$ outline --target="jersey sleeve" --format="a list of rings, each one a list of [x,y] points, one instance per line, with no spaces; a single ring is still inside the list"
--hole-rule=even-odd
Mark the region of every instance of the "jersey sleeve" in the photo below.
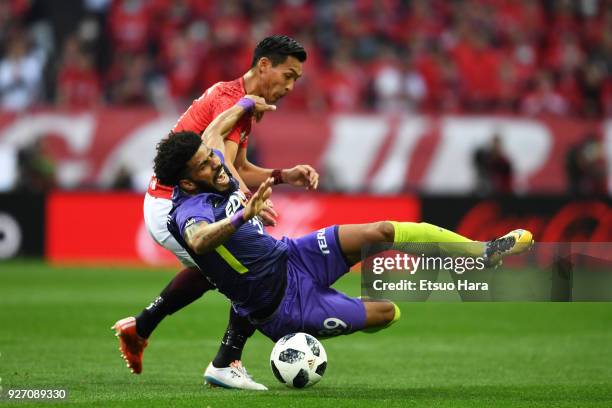
[[[238,123],[226,138],[226,140],[229,140],[237,144],[241,147],[243,147],[241,140],[241,132],[239,128],[239,124]]]
[[[179,119],[175,125],[172,130],[173,132],[186,131],[192,131],[198,133],[202,133],[207,125],[204,116],[203,110],[205,109],[204,104],[200,100],[196,100],[188,109]]]
[[[247,144],[248,136],[251,130],[250,123],[251,118],[249,115],[245,115],[240,118],[238,122],[230,132],[225,140],[229,140],[237,144],[241,147],[246,148]],[[228,99],[226,99],[221,102],[217,104],[213,110],[213,116],[215,118],[226,110],[232,107],[235,103]]]
[[[201,198],[186,201],[176,210],[175,220],[181,235],[184,236],[186,228],[203,221],[210,223],[216,222],[212,206]]]

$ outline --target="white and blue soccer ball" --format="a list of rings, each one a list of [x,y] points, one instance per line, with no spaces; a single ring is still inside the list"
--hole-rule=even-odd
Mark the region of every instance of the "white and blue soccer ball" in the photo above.
[[[271,354],[270,361],[272,370],[276,378],[281,382],[292,388],[303,388],[311,386],[320,381],[327,367],[327,355],[321,343],[314,337],[305,333],[293,333],[285,336],[276,342]]]

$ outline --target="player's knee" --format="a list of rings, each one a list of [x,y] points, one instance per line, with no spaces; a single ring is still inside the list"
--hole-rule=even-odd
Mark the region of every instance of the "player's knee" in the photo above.
[[[399,316],[396,312],[397,307],[393,302],[384,300],[386,301],[366,302],[366,312],[371,325],[376,326],[383,326],[389,324],[395,320]]]
[[[374,333],[390,326],[398,320],[399,320],[401,314],[399,307],[390,301],[379,301],[375,302],[366,302],[366,326],[364,331],[368,333]]]
[[[381,241],[386,242],[393,242],[395,234],[395,229],[394,225],[390,222],[386,221],[383,221],[376,223],[374,227],[378,236]]]
[[[384,325],[388,325],[399,319],[399,308],[392,302],[388,301],[383,303],[384,306],[381,309],[381,319]]]

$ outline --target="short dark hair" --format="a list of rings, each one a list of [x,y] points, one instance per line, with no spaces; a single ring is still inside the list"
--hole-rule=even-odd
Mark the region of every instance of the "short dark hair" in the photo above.
[[[292,38],[285,35],[275,35],[267,37],[257,44],[254,53],[251,68],[255,67],[260,58],[266,57],[272,61],[272,67],[285,62],[288,56],[293,56],[301,62],[304,62],[307,58],[307,54],[302,45]]]
[[[187,162],[195,155],[202,143],[202,139],[197,133],[189,131],[182,131],[180,132],[172,132],[164,139],[157,144],[157,153],[154,160],[154,171],[156,176],[160,183],[169,186],[173,186],[178,185],[179,181],[183,178],[187,168]]]

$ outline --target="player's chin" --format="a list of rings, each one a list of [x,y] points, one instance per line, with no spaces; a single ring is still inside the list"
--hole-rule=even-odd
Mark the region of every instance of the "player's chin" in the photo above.
[[[215,182],[215,188],[220,191],[224,191],[228,189],[230,187],[230,183],[229,178],[224,178],[226,179],[219,180]]]
[[[273,99],[269,102],[270,104],[274,104],[276,103],[282,99],[287,95],[285,94],[278,94],[280,95],[275,95],[270,99]]]
[[[215,178],[214,181],[215,188],[219,189],[220,190],[224,190],[229,186],[230,182],[229,176],[225,170],[224,168],[221,168],[219,172]]]

